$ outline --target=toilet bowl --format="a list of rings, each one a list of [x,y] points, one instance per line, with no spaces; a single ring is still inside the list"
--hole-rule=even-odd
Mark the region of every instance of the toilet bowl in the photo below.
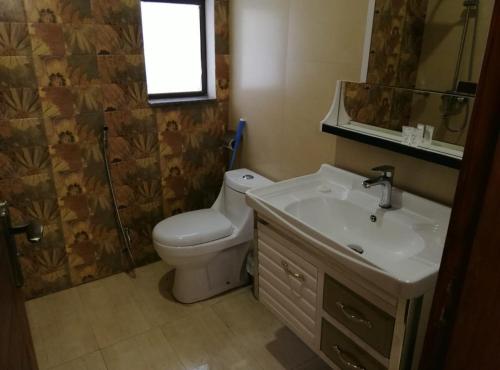
[[[246,258],[252,245],[254,229],[253,210],[245,204],[245,192],[250,189],[270,184],[271,181],[258,174],[246,169],[225,172],[224,183],[217,199],[211,208],[184,213],[170,217],[157,224],[153,230],[153,240],[154,248],[162,259],[169,265],[175,268],[175,275],[172,293],[177,300],[184,303],[191,303],[205,299],[245,284],[249,281],[245,266]]]

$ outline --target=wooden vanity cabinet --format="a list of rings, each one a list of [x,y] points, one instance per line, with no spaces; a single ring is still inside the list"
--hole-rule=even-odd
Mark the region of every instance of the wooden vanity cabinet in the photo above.
[[[423,336],[421,332],[425,327],[426,321],[420,318],[426,313],[422,297],[411,300],[400,299],[390,295],[379,287],[350,271],[329,257],[319,255],[316,249],[291,232],[262,217],[258,217],[256,258],[258,267],[256,284],[259,300],[315,352],[334,369],[351,370],[385,370],[417,369],[418,361],[414,353],[418,354]]]

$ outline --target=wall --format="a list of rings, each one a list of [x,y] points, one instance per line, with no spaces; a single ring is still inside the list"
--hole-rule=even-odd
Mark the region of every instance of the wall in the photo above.
[[[228,118],[229,45],[228,24],[228,0],[216,0],[217,102],[189,104],[152,109],[148,106],[145,82],[142,40],[138,0],[4,0],[0,12],[0,198],[10,201],[12,216],[17,223],[35,217],[45,225],[45,239],[40,245],[28,245],[23,236],[17,239],[21,255],[20,260],[26,280],[25,290],[27,297],[38,296],[113,274],[122,270],[121,249],[115,224],[99,141],[104,123],[109,126],[112,173],[124,223],[130,228],[135,259],[142,265],[158,258],[151,244],[151,230],[158,221],[172,214],[209,205],[218,193],[224,170],[224,155],[220,149]]]
[[[398,154],[394,152],[338,137],[336,148],[336,156],[335,165],[340,167],[365,176],[373,176],[372,168],[381,164],[390,164],[396,167],[395,180],[396,185],[401,188],[444,204],[451,205],[454,197],[459,171],[454,169],[438,165],[411,157]]]
[[[314,0],[310,1],[290,0],[233,0],[231,4],[232,85],[231,90],[231,123],[242,115],[249,121],[243,148],[241,165],[255,170],[275,180],[280,180],[316,171],[322,163],[330,163],[366,175],[375,164],[394,164],[397,168],[396,185],[444,203],[452,204],[458,171],[377,148],[357,143],[319,132],[319,122],[327,114],[333,98],[336,79],[359,80],[367,7],[367,1],[333,0]]]
[[[233,0],[232,4],[232,54],[233,58],[232,79],[232,123],[242,116],[248,120],[248,128],[243,150],[243,165],[250,167],[273,179],[284,179],[316,170],[321,163],[334,161],[334,137],[319,133],[319,122],[326,115],[333,99],[335,81],[342,78],[358,80],[360,75],[360,64],[364,31],[360,25],[365,23],[366,11],[353,1],[347,0],[324,1],[320,0],[303,1],[275,0]]]

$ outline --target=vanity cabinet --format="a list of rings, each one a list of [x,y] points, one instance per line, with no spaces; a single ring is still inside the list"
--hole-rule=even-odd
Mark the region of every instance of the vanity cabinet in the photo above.
[[[288,248],[288,241],[269,227],[263,226],[259,233],[258,249],[259,281],[259,297],[262,303],[269,307],[296,332],[300,334],[301,338],[311,346],[314,342],[316,333],[317,302],[318,270],[314,265]]]
[[[293,233],[259,216],[257,228],[257,251],[256,255],[258,267],[256,284],[259,300],[334,369],[351,370],[415,369],[418,364],[418,354],[426,324],[422,317],[425,313],[423,307],[424,297],[413,299],[400,299],[387,293],[380,287],[347,269],[330,257],[323,256],[312,246]]]

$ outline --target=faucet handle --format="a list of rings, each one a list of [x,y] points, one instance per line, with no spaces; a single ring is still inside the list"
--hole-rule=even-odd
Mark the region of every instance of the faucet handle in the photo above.
[[[393,179],[395,171],[395,167],[390,165],[380,165],[382,166],[378,166],[371,169],[374,171],[378,171],[382,172],[385,177]]]

